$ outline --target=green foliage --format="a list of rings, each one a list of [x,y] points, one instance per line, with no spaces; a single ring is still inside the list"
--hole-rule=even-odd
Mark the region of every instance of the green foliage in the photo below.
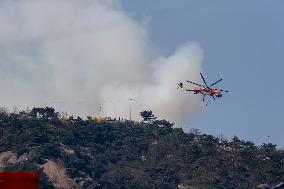
[[[163,127],[167,129],[169,129],[173,127],[174,123],[172,123],[168,121],[163,119],[164,120],[155,120],[154,119],[153,124]]]
[[[210,135],[202,134],[196,130],[190,133],[184,133],[181,128],[173,128],[173,124],[165,120],[157,120],[151,111],[144,111],[139,114],[144,118],[144,123],[112,121],[98,124],[92,121],[90,116],[86,121],[79,117],[75,118],[69,117],[67,122],[61,123],[54,108],[35,108],[29,112],[23,112],[10,114],[6,112],[0,112],[0,128],[2,134],[0,140],[0,151],[6,151],[10,150],[20,155],[26,153],[30,155],[29,161],[7,166],[6,171],[28,170],[41,172],[41,188],[52,188],[51,184],[38,165],[44,164],[47,159],[59,162],[64,166],[67,172],[72,178],[88,176],[100,184],[100,188],[175,188],[180,184],[189,185],[193,188],[253,188],[262,183],[278,183],[284,180],[284,150],[278,150],[274,144],[264,144],[259,147],[248,141],[243,141],[236,137],[229,141],[224,141]]]
[[[147,110],[144,111],[140,112],[141,117],[142,117],[144,122],[150,122],[150,123],[158,117],[155,117],[151,110],[147,111]]]

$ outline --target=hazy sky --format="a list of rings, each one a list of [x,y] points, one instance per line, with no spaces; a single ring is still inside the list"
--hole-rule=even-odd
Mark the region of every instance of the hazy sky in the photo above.
[[[203,71],[207,80],[213,82],[220,77],[224,79],[219,87],[231,91],[220,100],[210,103],[208,107],[203,110],[201,114],[188,122],[189,127],[195,127],[206,133],[217,135],[222,133],[228,138],[237,135],[244,139],[251,140],[259,144],[263,142],[271,142],[276,144],[280,147],[284,147],[283,101],[284,85],[283,73],[284,69],[284,27],[283,23],[284,13],[284,1],[276,0],[239,0],[235,1],[221,0],[195,0],[145,0],[141,1],[123,0],[121,4],[130,16],[138,20],[147,20],[150,38],[154,46],[162,52],[171,54],[176,47],[187,41],[195,41],[199,42],[204,52]]]
[[[159,119],[167,119],[183,125],[185,129],[198,128],[203,132],[216,135],[222,134],[229,138],[236,135],[259,144],[263,142],[273,142],[284,148],[283,131],[284,131],[282,117],[283,113],[283,62],[284,27],[282,21],[284,17],[283,1],[269,0],[265,1],[229,0],[195,0],[142,0],[62,0],[58,1],[42,0],[17,1],[4,0],[0,2],[0,105],[9,108],[16,106],[21,109],[36,106],[53,106],[58,111],[65,111],[76,116],[107,116],[128,118],[131,106],[133,119],[140,120],[139,112],[150,108]],[[211,103],[206,108],[198,96],[176,89],[177,83],[186,79],[201,82],[199,71],[202,71],[210,84],[221,77],[225,80],[218,87],[231,91],[222,98]]]

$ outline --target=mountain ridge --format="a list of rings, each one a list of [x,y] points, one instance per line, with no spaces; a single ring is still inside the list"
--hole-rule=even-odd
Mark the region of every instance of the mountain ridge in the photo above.
[[[284,180],[284,151],[270,143],[257,146],[253,142],[241,140],[235,136],[232,140],[227,140],[196,132],[186,133],[180,128],[173,128],[173,124],[165,120],[152,119],[147,121],[144,116],[144,122],[139,123],[127,120],[97,120],[89,117],[85,120],[79,117],[75,118],[73,116],[63,117],[51,107],[44,107],[16,113],[0,112],[0,164],[4,171],[39,171],[41,176],[41,188],[126,188],[176,188],[180,187],[195,188],[255,188],[263,183],[275,185]]]

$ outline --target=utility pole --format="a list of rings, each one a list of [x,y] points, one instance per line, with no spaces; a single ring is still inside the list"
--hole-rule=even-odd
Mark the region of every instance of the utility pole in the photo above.
[[[102,117],[102,108],[103,107],[99,106],[99,117]]]
[[[131,122],[131,118],[132,110],[131,103],[133,99],[132,98],[128,99],[130,100],[130,107],[129,112],[130,116],[130,120]]]

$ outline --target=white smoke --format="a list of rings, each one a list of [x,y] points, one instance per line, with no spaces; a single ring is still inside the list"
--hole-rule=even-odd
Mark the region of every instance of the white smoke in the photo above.
[[[1,106],[12,107],[16,105],[21,109],[36,106],[52,106],[61,111],[65,111],[75,115],[89,115],[94,116],[100,114],[107,116],[129,118],[130,107],[132,111],[132,118],[138,119],[140,111],[147,109],[153,111],[157,117],[180,122],[186,120],[198,106],[198,100],[195,96],[186,94],[183,90],[176,90],[178,82],[187,79],[198,81],[203,57],[202,51],[197,43],[188,43],[177,49],[175,53],[168,57],[156,54],[151,47],[147,34],[147,27],[131,18],[121,9],[118,1],[113,0],[68,0],[16,1],[2,0],[0,4],[0,81],[1,91],[0,100]],[[99,113],[100,106],[103,113]]]

